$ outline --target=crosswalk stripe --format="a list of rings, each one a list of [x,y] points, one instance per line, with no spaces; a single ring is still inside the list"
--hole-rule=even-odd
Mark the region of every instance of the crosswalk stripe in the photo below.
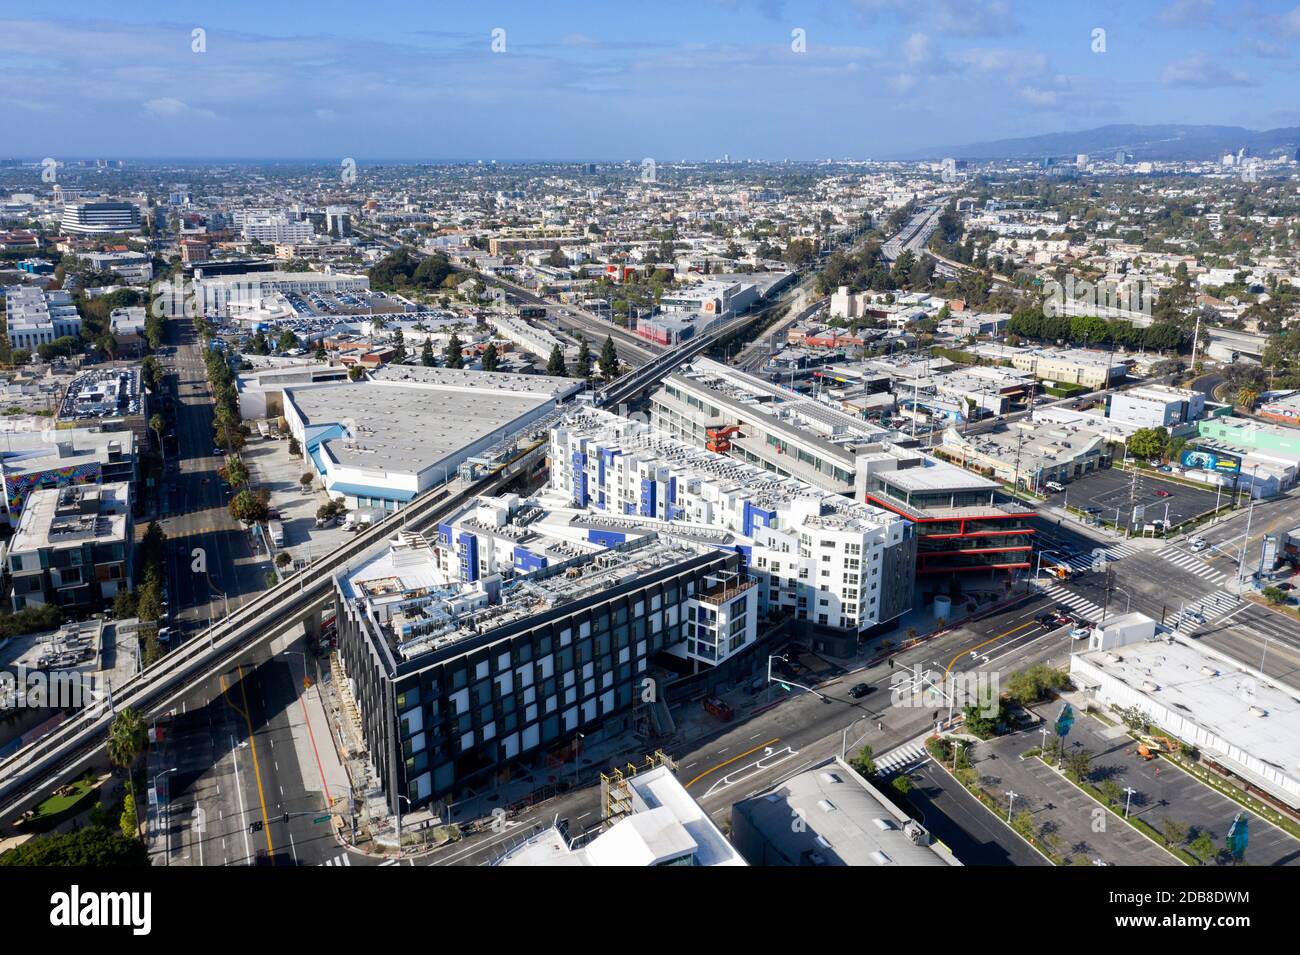
[[[929,756],[923,744],[914,741],[897,747],[875,760],[878,771],[885,772],[899,771]]]
[[[333,857],[320,864],[327,866],[351,866],[350,857],[345,853]]]

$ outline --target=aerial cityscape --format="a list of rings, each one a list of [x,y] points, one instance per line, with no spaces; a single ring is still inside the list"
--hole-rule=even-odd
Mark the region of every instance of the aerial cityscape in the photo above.
[[[270,12],[241,2],[197,16],[147,2],[128,12],[79,3],[0,16],[8,100],[0,146],[0,466],[7,518],[0,524],[0,868],[599,867],[1164,867],[1179,887],[1241,885],[1209,871],[1300,865],[1300,118],[1294,95],[1300,6],[1207,0],[1132,5],[867,0],[824,5],[730,0],[597,15],[575,4],[307,6]],[[96,924],[74,885],[51,924]],[[1243,903],[1215,925],[1250,925]]]

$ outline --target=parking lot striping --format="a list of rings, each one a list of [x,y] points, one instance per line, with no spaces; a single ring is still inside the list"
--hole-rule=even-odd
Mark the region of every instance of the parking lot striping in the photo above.
[[[704,777],[754,752],[779,742],[780,738],[773,738],[710,768],[701,773],[685,784],[687,788],[697,782]]]
[[[967,655],[999,640],[1032,626],[1037,626],[1037,621],[1031,621],[982,642],[973,647],[966,648],[956,654],[945,669],[945,674],[951,671],[958,660]],[[933,661],[938,665],[940,661]]]

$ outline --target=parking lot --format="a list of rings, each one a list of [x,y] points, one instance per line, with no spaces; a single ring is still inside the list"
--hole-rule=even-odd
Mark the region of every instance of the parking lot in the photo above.
[[[1111,467],[1075,479],[1065,486],[1064,491],[1050,494],[1049,503],[1060,506],[1066,504],[1079,509],[1096,508],[1094,516],[1125,528],[1129,526],[1134,508],[1145,508],[1145,514],[1139,513],[1136,531],[1141,531],[1143,524],[1156,520],[1167,520],[1173,526],[1212,510],[1215,505],[1215,491],[1189,487],[1175,482],[1162,480],[1146,472],[1138,472],[1135,486],[1132,472]]]
[[[326,528],[315,528],[316,510],[329,499],[318,480],[305,492],[299,480],[303,473],[313,470],[310,460],[305,457],[291,457],[288,453],[289,440],[260,439],[254,436],[243,450],[242,456],[250,471],[252,487],[265,487],[271,494],[270,506],[280,512],[284,530],[284,549],[297,561],[307,562],[320,557],[350,539],[350,534],[337,525]]]

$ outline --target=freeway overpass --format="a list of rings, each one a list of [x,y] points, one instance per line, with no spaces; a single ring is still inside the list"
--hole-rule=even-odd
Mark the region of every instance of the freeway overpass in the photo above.
[[[48,735],[0,762],[0,820],[8,820],[43,799],[54,786],[74,778],[99,760],[114,713],[128,706],[147,717],[163,714],[204,689],[211,691],[219,677],[237,663],[257,657],[274,640],[305,622],[311,632],[318,628],[321,612],[333,597],[333,577],[381,549],[399,529],[425,530],[476,495],[493,493],[521,475],[527,475],[546,456],[546,437],[530,443],[488,476],[472,481],[460,479],[416,497],[409,506],[229,614],[224,620],[199,634],[120,686],[108,688],[107,698],[92,703]]]

